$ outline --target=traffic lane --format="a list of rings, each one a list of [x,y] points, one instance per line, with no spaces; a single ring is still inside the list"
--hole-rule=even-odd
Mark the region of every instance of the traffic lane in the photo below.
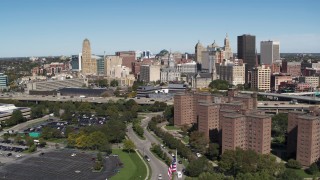
[[[151,133],[153,132],[150,132],[145,129],[147,127],[144,127],[145,131],[145,136],[149,139],[150,139],[151,142],[157,144],[161,144],[161,141],[160,143],[158,139],[156,139]],[[181,170],[185,168],[186,167],[182,164],[179,164],[177,161],[177,167],[178,171],[183,171]],[[147,119],[146,117],[142,122],[142,123],[146,123],[147,124],[151,119],[152,115],[148,116],[147,115]],[[168,150],[169,149],[162,149],[167,155],[169,157],[172,159],[173,159],[172,156],[173,155],[169,153]],[[179,161],[179,159],[176,160]],[[174,151],[173,153],[175,153]]]
[[[151,153],[150,149],[151,145],[152,144],[148,141],[148,138],[146,138],[147,140],[143,140],[139,139],[135,133],[134,133],[132,128],[130,125],[128,132],[129,137],[133,140],[136,145],[137,149],[142,153],[143,157],[146,155],[150,158],[150,162],[147,163],[149,163],[152,170],[152,176],[151,174],[152,179],[158,179],[158,175],[162,173],[163,179],[168,179],[163,175],[167,174],[167,165],[161,161]]]

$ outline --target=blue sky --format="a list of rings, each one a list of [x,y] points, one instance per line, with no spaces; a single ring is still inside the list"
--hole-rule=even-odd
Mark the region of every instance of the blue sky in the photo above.
[[[116,51],[123,50],[151,50],[154,54],[163,49],[194,53],[194,47],[198,40],[205,45],[211,44],[215,40],[222,47],[224,37],[228,32],[233,52],[236,52],[237,41],[237,35],[248,34],[256,35],[257,49],[259,53],[259,41],[264,40],[279,40],[281,44],[281,52],[320,52],[320,1],[316,0],[245,0],[241,1],[231,0],[148,0],[39,0],[0,0],[0,57],[27,56],[68,55],[75,54],[81,51],[83,38],[88,38],[91,43],[92,53],[101,54],[106,50],[106,54],[112,54]]]

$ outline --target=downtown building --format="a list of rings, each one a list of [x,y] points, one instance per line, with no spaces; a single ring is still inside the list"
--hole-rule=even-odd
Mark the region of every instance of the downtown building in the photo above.
[[[260,50],[261,64],[266,64],[270,65],[274,63],[275,61],[280,60],[280,42],[276,41],[272,41],[268,40],[270,41],[261,41],[260,44]]]
[[[243,61],[235,58],[234,62],[228,61],[230,60],[225,60],[221,63],[220,64],[216,64],[217,76],[220,80],[225,80],[229,82],[229,84],[235,85],[235,86],[239,84],[244,84],[245,82],[245,64],[241,62]]]
[[[269,66],[264,65],[260,65],[262,66],[254,67],[251,71],[251,88],[256,89],[254,90],[259,90],[270,91],[271,74],[271,70]]]
[[[196,123],[198,124],[198,131],[203,132],[208,142],[208,141],[219,143],[222,148],[222,153],[227,150],[234,150],[238,147],[244,149],[251,149],[259,153],[266,154],[270,154],[271,136],[271,116],[264,114],[263,112],[257,111],[257,94],[249,95],[238,94],[238,92],[234,90],[230,90],[228,93],[228,97],[218,96],[207,93],[190,93],[176,94],[174,97],[174,125],[180,126],[185,125],[190,125]]]
[[[258,64],[256,56],[256,45],[255,36],[247,34],[243,34],[245,35],[239,36],[237,38],[237,57],[238,59],[242,59],[245,64],[246,62],[246,66],[245,75],[246,79],[245,80],[247,84],[250,80],[249,75],[249,71],[251,71],[253,67],[257,66]]]
[[[291,111],[288,115],[288,126],[287,133],[288,131],[287,146],[287,152],[289,157],[296,156],[296,160],[300,162],[304,166],[309,166],[313,163],[318,161],[320,157],[320,117],[319,119],[320,112],[319,108],[315,106],[309,108],[309,113],[298,111]]]

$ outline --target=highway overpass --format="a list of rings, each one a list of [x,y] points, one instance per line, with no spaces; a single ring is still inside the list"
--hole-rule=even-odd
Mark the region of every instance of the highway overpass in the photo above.
[[[287,99],[291,100],[295,99],[299,101],[302,101],[308,103],[313,103],[320,104],[320,98],[316,97],[302,96],[291,95],[285,94],[272,93],[260,92],[256,92],[259,95],[265,96],[269,96],[274,97]],[[240,93],[247,94],[251,94],[256,93],[252,91],[240,91]]]

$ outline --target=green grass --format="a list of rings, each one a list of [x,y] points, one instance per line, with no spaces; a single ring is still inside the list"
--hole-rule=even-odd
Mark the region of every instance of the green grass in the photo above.
[[[187,144],[189,144],[189,136],[184,136],[182,139],[182,141],[186,143]]]
[[[297,174],[301,177],[304,178],[308,178],[319,177],[320,176],[320,172],[316,173],[318,174],[312,175],[307,173],[302,169],[293,169],[296,173]]]
[[[181,129],[174,126],[166,126],[164,127],[168,130],[179,130]]]
[[[119,149],[113,149],[113,154],[118,154],[122,163],[124,164],[124,167],[119,170],[121,171],[110,179],[113,180],[132,180],[145,179],[147,174],[147,170],[145,165],[143,162],[135,152],[128,153],[123,151]]]

